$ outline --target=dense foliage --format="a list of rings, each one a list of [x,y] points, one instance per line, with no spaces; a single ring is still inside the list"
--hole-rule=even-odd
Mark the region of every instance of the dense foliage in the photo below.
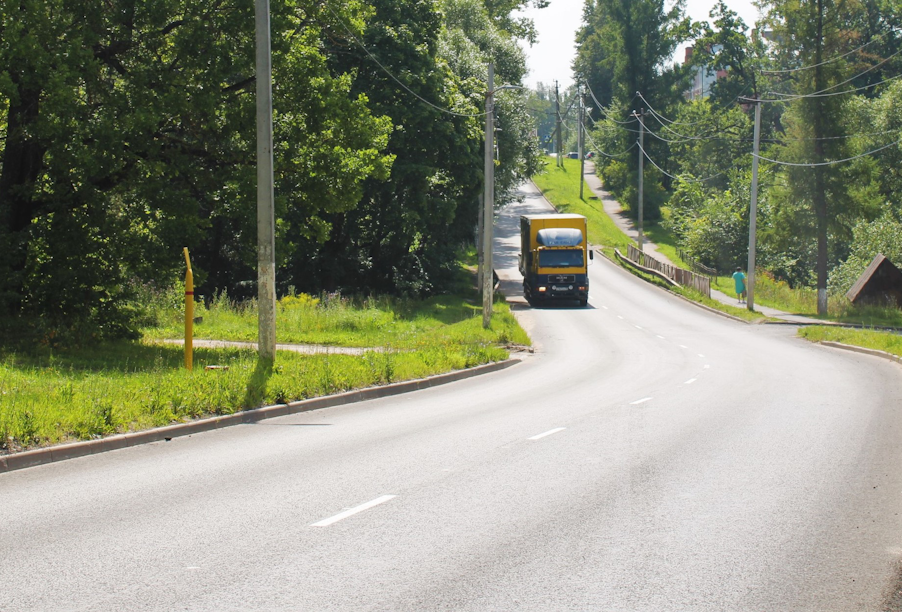
[[[665,222],[689,256],[725,271],[747,262],[754,99],[761,100],[761,155],[758,204],[758,266],[793,286],[818,288],[818,311],[825,312],[828,293],[843,293],[879,251],[902,266],[894,234],[902,217],[900,86],[902,46],[899,0],[767,0],[760,2],[763,18],[754,31],[721,1],[712,6],[711,23],[690,24],[680,20],[679,3],[668,14],[659,1],[624,3],[613,0],[590,0],[578,39],[579,51],[576,67],[602,108],[591,136],[602,150],[597,164],[607,186],[629,206],[635,197],[638,125],[627,112],[645,103],[646,207],[663,206]],[[707,81],[703,91],[691,88],[680,68],[665,65],[671,51],[683,41],[693,41],[685,66]],[[635,48],[636,31],[648,33],[641,51]],[[641,95],[634,100],[631,83]]]
[[[201,294],[227,291],[238,298],[255,295],[256,259],[254,3],[231,0],[168,0],[147,4],[116,0],[101,4],[55,0],[0,0],[0,318],[16,319],[28,312],[50,328],[82,328],[95,335],[129,333],[135,321],[130,303],[137,287],[149,284],[168,286],[183,269],[182,247],[189,246]],[[438,291],[459,243],[472,237],[482,179],[481,130],[485,64],[492,60],[507,83],[519,84],[526,68],[515,38],[533,36],[530,22],[511,16],[523,1],[442,0],[348,1],[292,0],[271,4],[278,279],[282,292],[292,285],[310,291],[333,289],[419,294]],[[536,153],[522,95],[499,95],[499,119],[505,131],[501,139],[498,178],[501,197],[535,167]]]

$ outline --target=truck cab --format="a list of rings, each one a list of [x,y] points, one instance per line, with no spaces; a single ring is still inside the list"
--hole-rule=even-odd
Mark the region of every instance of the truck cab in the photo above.
[[[553,301],[575,300],[582,306],[588,305],[589,280],[587,272],[588,260],[594,256],[587,243],[587,222],[585,216],[570,214],[549,214],[545,215],[525,215],[521,217],[521,242],[520,271],[523,276],[523,286],[524,296],[531,305]]]

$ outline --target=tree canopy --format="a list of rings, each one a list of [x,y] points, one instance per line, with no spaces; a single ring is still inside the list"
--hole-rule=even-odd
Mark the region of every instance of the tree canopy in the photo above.
[[[61,326],[83,325],[107,334],[130,329],[128,302],[138,285],[170,283],[183,267],[182,246],[190,248],[201,294],[224,290],[237,297],[255,295],[255,206],[254,19],[252,3],[229,0],[165,0],[147,5],[128,0],[111,0],[103,5],[57,0],[2,0],[0,12],[0,316],[30,313]],[[492,60],[508,83],[519,85],[526,67],[515,38],[531,36],[530,22],[511,16],[525,2],[412,0],[332,3],[315,0],[287,0],[271,8],[278,278],[280,289],[422,292],[439,291],[460,241],[471,238],[482,177],[480,114],[484,98],[484,64]],[[499,119],[508,132],[502,137],[498,176],[502,195],[534,167],[536,157],[522,96],[513,94],[499,102]]]

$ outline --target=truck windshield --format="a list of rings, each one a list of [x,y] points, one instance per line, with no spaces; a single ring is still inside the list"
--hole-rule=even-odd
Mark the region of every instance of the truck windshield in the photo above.
[[[583,249],[560,249],[558,250],[541,250],[539,253],[539,267],[580,267],[584,266]]]

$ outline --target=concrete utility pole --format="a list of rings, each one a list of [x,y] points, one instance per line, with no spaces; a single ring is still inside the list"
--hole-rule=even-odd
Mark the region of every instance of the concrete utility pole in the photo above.
[[[639,150],[638,189],[638,248],[641,253],[644,249],[643,224],[644,213],[643,209],[644,199],[643,189],[644,177],[644,108],[634,114],[638,119],[640,127],[639,138]]]
[[[260,359],[273,362],[275,358],[276,337],[275,332],[275,259],[273,161],[271,60],[269,0],[255,0],[256,50],[256,110],[257,132],[257,215],[258,237],[258,354]]]
[[[578,132],[578,153],[580,160],[579,187],[580,200],[583,200],[584,194],[584,179],[583,181],[584,173],[584,111],[585,113],[584,99],[581,86],[578,86],[579,107]]]
[[[556,113],[556,147],[557,151],[556,160],[556,164],[559,168],[563,166],[562,155],[562,121],[560,109],[560,100],[559,95],[558,82],[555,81]]]
[[[747,309],[754,312],[754,299],[756,256],[756,234],[757,212],[759,149],[760,143],[761,102],[755,99],[755,115],[753,149],[751,194],[750,211],[749,242],[747,286]]]
[[[483,248],[483,258],[484,262],[482,275],[483,287],[483,327],[488,328],[491,322],[493,295],[493,263],[492,258],[493,220],[494,189],[494,64],[488,63],[487,90],[485,108],[485,144],[484,189]]]
[[[477,235],[477,256],[478,260],[477,275],[477,286],[481,293],[483,286],[484,258],[484,194],[480,194],[478,198],[478,212]]]

